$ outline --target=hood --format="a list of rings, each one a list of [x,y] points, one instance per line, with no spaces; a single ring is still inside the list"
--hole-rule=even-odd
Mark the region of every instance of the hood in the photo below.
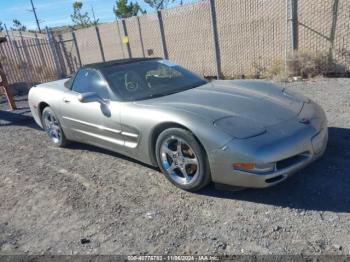
[[[202,86],[185,91],[162,97],[138,102],[139,103],[165,108],[186,111],[204,117],[213,122],[216,120],[233,116],[253,121],[258,124],[265,127],[277,124],[292,118],[298,115],[302,108],[303,102],[295,97],[284,94],[283,88],[266,81],[228,80],[217,80]]]

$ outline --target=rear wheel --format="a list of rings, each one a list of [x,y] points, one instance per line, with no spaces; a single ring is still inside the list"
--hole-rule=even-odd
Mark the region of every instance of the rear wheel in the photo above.
[[[156,154],[158,165],[169,181],[178,187],[185,190],[192,191],[196,191],[207,185],[210,181],[210,171],[208,162],[205,151],[190,132],[186,130],[178,128],[171,128],[162,132],[157,139],[156,148]]]
[[[58,120],[53,110],[48,106],[46,107],[45,107],[42,113],[42,120],[43,126],[50,139],[53,143],[55,146],[62,147],[66,146],[68,144],[68,140],[66,138]]]

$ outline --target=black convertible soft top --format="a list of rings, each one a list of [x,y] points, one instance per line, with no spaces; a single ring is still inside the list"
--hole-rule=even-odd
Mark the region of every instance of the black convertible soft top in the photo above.
[[[112,60],[107,62],[103,62],[88,64],[81,67],[81,69],[91,68],[94,69],[99,69],[111,66],[122,64],[126,64],[136,62],[145,61],[156,60],[163,59],[159,57],[153,57],[151,58],[132,58],[126,59]]]

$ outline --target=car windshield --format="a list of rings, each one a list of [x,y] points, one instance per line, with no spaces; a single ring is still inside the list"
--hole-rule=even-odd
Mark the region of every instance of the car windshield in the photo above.
[[[187,90],[207,83],[206,80],[175,64],[167,60],[150,60],[146,61],[143,61],[117,65],[112,66],[101,69],[102,72],[114,93],[125,101],[131,101],[147,99],[163,96]]]

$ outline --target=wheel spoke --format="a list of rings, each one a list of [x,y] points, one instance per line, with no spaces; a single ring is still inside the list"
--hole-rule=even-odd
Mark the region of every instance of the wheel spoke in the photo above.
[[[198,160],[196,158],[192,158],[184,157],[184,161],[185,165],[198,165]]]
[[[181,140],[177,140],[177,152],[180,156],[183,155],[182,150],[182,141]]]
[[[57,124],[53,124],[55,125],[52,125],[52,129],[53,129],[58,132],[59,130],[60,132],[60,128]]]
[[[169,157],[173,158],[174,151],[173,151],[169,148],[167,144],[165,145],[163,145],[161,149],[163,153],[165,153],[169,155]]]
[[[185,178],[187,182],[191,180],[190,176],[189,176],[185,167],[182,167],[180,168],[181,172]]]
[[[174,163],[173,163],[169,166],[170,167],[165,170],[167,171],[169,175],[173,172],[176,167]]]

